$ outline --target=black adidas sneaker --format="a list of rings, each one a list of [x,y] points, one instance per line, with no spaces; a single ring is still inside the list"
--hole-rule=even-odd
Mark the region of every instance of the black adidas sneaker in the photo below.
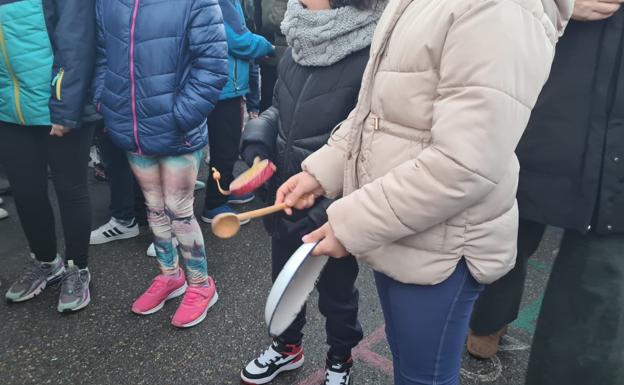
[[[352,376],[351,371],[353,364],[353,360],[350,356],[346,361],[337,361],[333,360],[329,356],[326,361],[326,366],[325,379],[322,385],[350,385],[352,382]]]
[[[284,344],[274,339],[272,344],[256,359],[249,363],[241,373],[241,379],[246,384],[266,384],[272,381],[281,373],[294,370],[300,368],[304,362],[304,352],[301,344],[297,345],[288,344]]]

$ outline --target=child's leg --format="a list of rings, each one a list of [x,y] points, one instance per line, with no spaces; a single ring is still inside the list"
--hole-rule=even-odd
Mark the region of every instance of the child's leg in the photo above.
[[[91,218],[91,206],[89,195],[87,174],[90,148],[93,137],[93,128],[84,127],[80,129],[72,131],[61,138],[48,136],[47,154],[58,199],[66,248],[66,260],[72,260],[81,269],[87,268]]]
[[[209,133],[210,163],[209,168],[215,167],[221,174],[221,185],[225,188],[232,183],[234,166],[239,156],[239,147],[241,138],[242,122],[242,98],[238,97],[233,99],[221,100],[208,117]],[[209,176],[206,185],[205,209],[211,210],[227,203],[227,197],[220,193],[213,178]]]
[[[187,279],[190,285],[200,286],[205,284],[208,278],[207,263],[203,235],[194,214],[194,188],[203,152],[199,150],[191,154],[161,158],[160,162],[165,200],[166,213],[170,218],[173,231],[179,243],[179,250],[185,260]]]
[[[330,259],[318,282],[317,287],[319,294],[319,309],[326,319],[327,342],[330,347],[329,355],[335,359],[346,359],[350,357],[351,351],[363,338],[362,328],[358,320],[359,298],[359,293],[355,286],[359,270],[357,262],[352,255],[341,259]]]
[[[154,242],[158,261],[163,274],[175,274],[178,270],[178,256],[172,242],[171,222],[165,212],[165,203],[161,177],[161,172],[158,158],[129,153],[128,157],[131,168],[144,194],[147,210],[147,215],[149,224],[154,236]]]

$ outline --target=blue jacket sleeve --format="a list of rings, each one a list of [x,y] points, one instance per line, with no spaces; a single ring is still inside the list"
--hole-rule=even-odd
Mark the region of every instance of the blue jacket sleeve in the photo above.
[[[250,92],[246,96],[247,108],[248,112],[260,112],[260,69],[257,63],[252,62],[250,70],[249,86]]]
[[[49,105],[52,123],[61,125],[71,128],[79,127],[93,76],[95,55],[95,0],[58,0],[53,2],[57,17],[57,21],[52,32],[51,37],[54,49],[54,67],[53,80],[55,91],[50,99]]]
[[[104,81],[107,69],[107,64],[105,42],[102,15],[102,5],[104,0],[96,0],[96,48],[95,71],[94,79],[92,89],[93,103],[98,111],[99,112],[100,108],[99,104],[101,99],[104,86]]]
[[[191,54],[191,68],[188,80],[177,96],[173,109],[174,116],[179,128],[184,131],[188,131],[201,125],[217,103],[221,90],[226,83],[228,75],[227,54],[227,43],[223,23],[222,14],[217,0],[195,0],[192,5],[190,22],[188,27],[189,47]]]
[[[219,3],[223,13],[225,27],[229,52],[233,56],[242,59],[249,60],[269,56],[275,52],[272,44],[267,39],[260,35],[254,34],[246,27],[242,10],[240,5],[237,0],[220,0]]]

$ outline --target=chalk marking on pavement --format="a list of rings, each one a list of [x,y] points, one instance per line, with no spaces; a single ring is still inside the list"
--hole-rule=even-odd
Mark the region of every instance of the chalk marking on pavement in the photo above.
[[[549,272],[551,267],[548,265],[533,258],[535,258],[536,257],[531,257],[528,261],[528,265],[537,270],[547,273]]]
[[[392,362],[388,359],[372,351],[373,347],[385,339],[385,326],[382,325],[370,334],[364,339],[360,343],[353,351],[353,358],[387,374],[392,374],[393,370]],[[323,381],[325,376],[325,368],[319,368],[312,373],[305,379],[296,385],[317,385]]]
[[[502,376],[503,370],[502,362],[498,356],[495,356],[489,360],[493,366],[491,371],[484,373],[476,373],[463,368],[461,370],[461,375],[465,378],[482,382],[493,382]],[[531,346],[509,335],[506,335],[502,338],[509,343],[499,347],[499,352],[506,352],[528,350]]]
[[[498,350],[501,351],[505,352],[516,351],[528,350],[531,346],[515,338],[508,335],[504,335],[502,340],[506,340],[509,344],[501,345]]]
[[[463,368],[460,371],[460,373],[463,377],[481,382],[493,382],[497,380],[502,375],[503,369],[502,364],[497,355],[488,360],[493,364],[493,370],[490,372],[482,374],[474,373],[470,371]]]
[[[386,374],[392,375],[393,371],[393,366],[392,361],[372,350],[373,347],[385,340],[385,326],[382,325],[366,337],[353,351],[353,358],[361,362]],[[460,373],[465,378],[482,382],[489,383],[493,382],[502,376],[503,370],[502,364],[498,356],[495,356],[489,360],[493,366],[492,370],[485,373],[475,373],[463,368]],[[502,338],[509,343],[500,346],[499,351],[506,352],[528,350],[531,346],[509,335],[506,335]],[[316,385],[320,383],[324,380],[325,372],[325,368],[319,368],[313,372],[305,379],[296,384],[299,385]]]
[[[373,347],[385,339],[385,327],[381,326],[372,333],[355,348],[353,354],[354,358],[358,359],[379,370],[387,374],[393,373],[393,366],[392,361],[371,350]]]
[[[535,323],[537,320],[542,304],[543,298],[543,294],[542,294],[528,305],[520,311],[517,320],[512,323],[512,326],[521,329],[525,330],[531,333],[535,332]]]

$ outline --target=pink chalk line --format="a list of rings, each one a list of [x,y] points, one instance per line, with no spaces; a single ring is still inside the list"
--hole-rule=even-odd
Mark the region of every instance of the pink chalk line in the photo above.
[[[373,347],[385,339],[385,335],[384,326],[382,325],[366,337],[353,351],[353,358],[358,362],[363,362],[366,364],[387,374],[392,374],[393,370],[393,362],[371,350]],[[325,370],[324,368],[319,368],[308,376],[305,380],[301,381],[296,385],[317,385],[324,380]]]

